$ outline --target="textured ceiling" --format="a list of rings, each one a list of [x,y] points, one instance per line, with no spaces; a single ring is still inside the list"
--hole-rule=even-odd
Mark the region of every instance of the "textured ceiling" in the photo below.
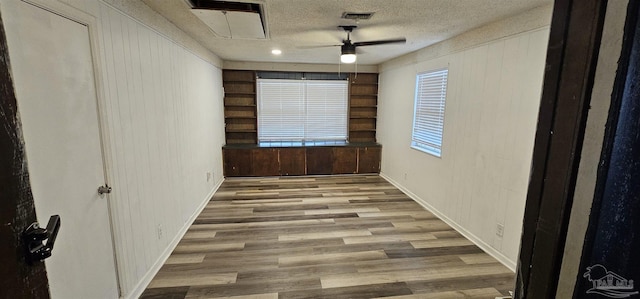
[[[277,0],[235,1],[261,3],[264,7],[269,38],[265,40],[253,40],[231,39],[216,36],[204,23],[191,12],[186,0],[141,0],[223,59],[229,61],[283,62],[337,64],[339,60],[340,47],[304,48],[313,46],[339,44],[347,36],[337,25],[355,25],[356,21],[341,19],[342,12],[375,12],[371,19],[359,21],[351,37],[353,42],[405,37],[408,43],[362,47],[358,48],[358,64],[375,65],[452,37],[476,27],[550,3],[551,0],[296,0]],[[282,56],[271,55],[271,49],[282,49]]]

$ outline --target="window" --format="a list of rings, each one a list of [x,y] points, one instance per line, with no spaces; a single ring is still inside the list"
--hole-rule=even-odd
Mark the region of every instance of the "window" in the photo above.
[[[273,79],[257,79],[258,111],[258,142],[288,141],[345,141],[347,137],[347,123],[348,81],[342,80],[295,80]]]
[[[441,150],[443,134],[444,114],[447,83],[448,69],[437,70],[417,74],[414,116],[411,147],[439,157],[441,156]]]

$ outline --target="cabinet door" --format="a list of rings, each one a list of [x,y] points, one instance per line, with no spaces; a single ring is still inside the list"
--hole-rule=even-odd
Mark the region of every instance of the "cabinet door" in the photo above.
[[[358,148],[352,147],[334,147],[333,150],[333,160],[332,167],[333,169],[332,174],[353,174],[357,172],[357,154]]]
[[[322,174],[331,174],[333,165],[333,149],[330,147],[310,147],[306,148],[307,174],[311,175]]]
[[[381,155],[381,147],[364,147],[358,149],[358,173],[380,173]]]
[[[226,177],[243,176],[250,176],[252,172],[251,165],[251,150],[245,149],[223,149],[224,170],[224,174]]]
[[[280,173],[278,158],[278,150],[271,148],[264,148],[262,149],[253,149],[251,152],[252,176],[278,176]]]
[[[306,156],[305,158],[306,152],[304,148],[279,148],[280,174],[283,175],[306,175],[306,162],[305,164]]]

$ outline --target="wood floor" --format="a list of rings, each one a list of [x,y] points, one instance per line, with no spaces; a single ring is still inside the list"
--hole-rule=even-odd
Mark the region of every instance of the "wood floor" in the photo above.
[[[188,231],[168,260],[147,288],[141,298],[378,298],[492,298],[503,295],[513,288],[513,273],[379,176],[363,176],[259,178],[226,180]]]

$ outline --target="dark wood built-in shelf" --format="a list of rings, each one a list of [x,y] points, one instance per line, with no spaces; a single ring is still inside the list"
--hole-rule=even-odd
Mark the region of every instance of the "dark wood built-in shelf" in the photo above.
[[[226,126],[226,144],[253,144],[257,143],[257,127],[256,76],[255,71],[239,70],[223,70],[223,85],[225,93],[224,104],[224,114]]]
[[[249,133],[253,132],[257,132],[257,130],[247,129],[227,129],[226,132],[237,133],[243,133],[247,132]]]
[[[349,93],[349,142],[376,142],[376,129],[378,88],[378,74],[374,73],[361,73],[357,74],[350,74],[349,79],[350,84]]]
[[[257,144],[257,110],[256,87],[256,71],[250,70],[223,70],[223,84],[225,92],[224,105],[226,129],[226,144]],[[378,99],[378,73],[351,73],[349,77],[349,118],[348,133],[350,142],[376,142],[376,126]]]

